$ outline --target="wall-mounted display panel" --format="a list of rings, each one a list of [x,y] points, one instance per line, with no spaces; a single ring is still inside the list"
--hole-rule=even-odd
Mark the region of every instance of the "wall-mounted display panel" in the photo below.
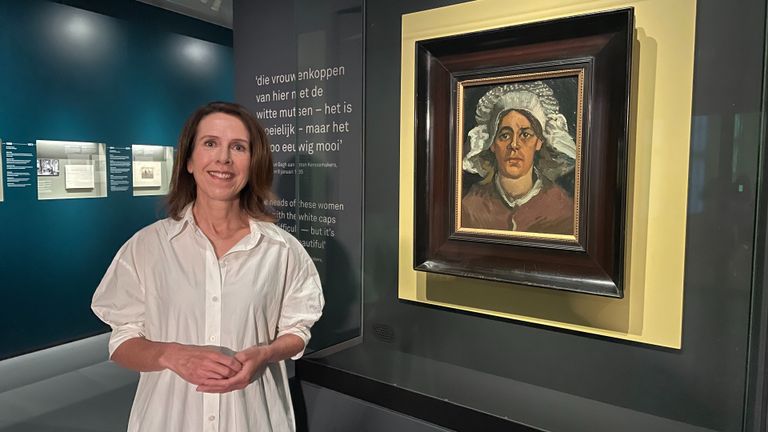
[[[167,146],[134,144],[131,149],[132,153],[132,169],[133,191],[134,196],[166,195],[169,190],[172,175],[174,154],[173,147]]]
[[[38,140],[36,144],[37,152],[36,166],[38,194],[38,199],[43,200],[58,199],[99,198],[107,196],[106,166],[105,145],[101,143],[87,142]]]

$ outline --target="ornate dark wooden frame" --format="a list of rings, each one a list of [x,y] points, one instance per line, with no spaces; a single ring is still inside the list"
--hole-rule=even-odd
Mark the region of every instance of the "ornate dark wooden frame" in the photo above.
[[[627,148],[630,78],[634,23],[633,8],[618,10],[420,41],[416,45],[415,142],[415,204],[414,269],[422,271],[623,298]],[[580,191],[576,242],[541,239],[513,239],[455,232],[456,174],[456,111],[456,86],[462,80],[560,69],[579,65],[586,70],[581,154]]]

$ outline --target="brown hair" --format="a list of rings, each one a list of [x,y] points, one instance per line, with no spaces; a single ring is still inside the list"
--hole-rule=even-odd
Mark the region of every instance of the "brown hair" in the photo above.
[[[222,113],[231,115],[241,120],[249,134],[250,154],[250,170],[247,183],[240,192],[239,201],[241,210],[251,217],[260,220],[274,222],[276,218],[265,202],[272,198],[273,164],[266,133],[263,128],[249,111],[239,104],[226,102],[212,102],[199,108],[187,119],[179,138],[170,191],[167,201],[167,208],[169,216],[176,220],[181,219],[184,208],[196,199],[196,184],[193,176],[187,170],[187,165],[192,155],[198,127],[203,118],[214,113]]]

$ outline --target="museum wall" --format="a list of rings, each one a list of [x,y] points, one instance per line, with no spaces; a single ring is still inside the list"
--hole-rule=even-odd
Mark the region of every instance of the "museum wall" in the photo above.
[[[451,428],[462,424],[446,415],[454,405],[540,430],[588,431],[603,430],[735,431],[752,430],[754,409],[744,409],[750,404],[750,320],[754,247],[756,192],[761,135],[765,2],[748,0],[727,4],[714,0],[699,0],[696,5],[692,117],[659,119],[655,121],[691,124],[690,142],[668,142],[661,145],[689,147],[689,162],[681,348],[667,348],[544,325],[398,300],[398,205],[400,176],[411,174],[399,172],[401,45],[402,14],[458,3],[443,1],[366,2],[366,121],[365,125],[364,336],[362,345],[296,366],[298,377],[399,410],[398,403],[354,390],[355,384],[343,385],[338,370],[407,394],[417,394],[446,403],[442,411],[410,410],[406,413]],[[653,128],[652,118],[637,112],[637,128]],[[638,47],[642,50],[660,50],[659,41],[651,38]],[[650,168],[648,182],[665,182]],[[653,73],[638,78],[653,80]],[[650,217],[665,218],[663,211]]]
[[[162,195],[134,196],[128,173],[117,177],[112,164],[114,154],[130,159],[133,144],[173,147],[186,117],[198,106],[210,100],[232,100],[233,92],[232,31],[133,1],[57,1],[0,2],[0,139],[3,143],[3,194],[0,209],[0,282],[7,307],[0,317],[0,359],[6,358],[108,331],[90,312],[90,297],[117,249],[137,230],[163,216]],[[95,181],[95,193],[82,195],[82,189],[70,190],[64,187],[64,164],[86,157],[82,146],[76,143],[102,143],[94,159],[95,170],[104,174],[104,182]],[[45,177],[21,165],[26,160],[34,164],[34,157],[61,161],[60,172],[50,172]],[[28,176],[9,188],[9,164]],[[37,140],[68,141],[56,150],[45,150]],[[163,160],[165,178],[172,162]]]

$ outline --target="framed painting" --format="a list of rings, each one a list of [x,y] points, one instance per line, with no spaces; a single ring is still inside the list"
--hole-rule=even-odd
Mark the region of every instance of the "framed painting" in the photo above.
[[[631,8],[422,41],[416,43],[415,135],[416,154],[414,266],[416,270],[617,297],[623,296],[627,147],[633,11]]]
[[[162,164],[158,161],[133,161],[132,171],[133,173],[133,186],[143,188],[158,188],[162,186]]]

